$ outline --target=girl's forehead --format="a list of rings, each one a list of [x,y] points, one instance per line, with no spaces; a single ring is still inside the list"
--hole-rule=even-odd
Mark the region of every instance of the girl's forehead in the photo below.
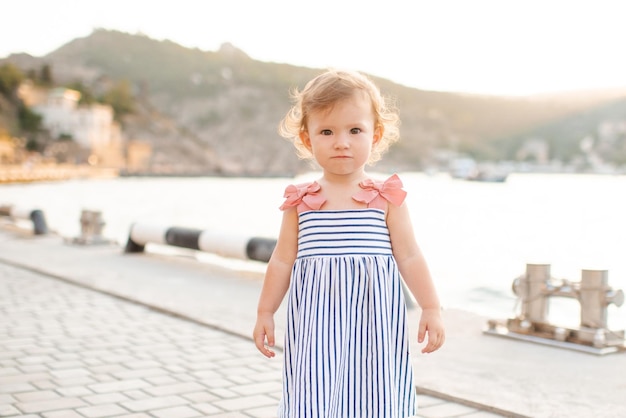
[[[373,110],[371,100],[364,94],[355,94],[355,95],[338,100],[322,108],[315,109],[310,112],[310,118],[324,118],[346,114],[362,114],[373,115]]]

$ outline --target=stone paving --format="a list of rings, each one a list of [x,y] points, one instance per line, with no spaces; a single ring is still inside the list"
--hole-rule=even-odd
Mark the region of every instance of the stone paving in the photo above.
[[[88,418],[111,417],[143,418],[152,417],[175,418],[200,417],[275,417],[281,389],[281,355],[272,360],[265,359],[257,352],[251,340],[227,331],[165,313],[146,306],[62,281],[46,275],[0,263],[0,417]],[[418,417],[429,418],[463,417],[482,418],[503,416],[477,406],[421,394],[417,396],[420,408]]]

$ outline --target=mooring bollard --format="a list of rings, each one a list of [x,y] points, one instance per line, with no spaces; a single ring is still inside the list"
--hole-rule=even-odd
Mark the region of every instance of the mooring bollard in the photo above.
[[[4,206],[0,206],[0,216],[5,216],[14,219],[30,220],[33,224],[33,231],[35,235],[42,235],[48,233],[48,228],[43,211],[39,209],[31,209],[19,208],[9,205]]]
[[[213,231],[179,227],[166,227],[159,225],[153,225],[145,223],[135,223],[131,227],[127,243],[124,252],[129,253],[143,252],[148,243],[174,246],[211,253],[226,257],[268,262],[276,244],[276,239],[257,237],[247,237]]]
[[[80,222],[81,230],[80,236],[72,239],[70,243],[85,245],[114,243],[114,242],[103,237],[102,232],[105,225],[101,211],[83,209],[81,212]]]
[[[526,274],[515,279],[512,286],[514,294],[518,297],[521,303],[521,313],[515,318],[508,319],[504,325],[494,320],[489,321],[486,333],[553,345],[598,354],[603,354],[626,350],[625,330],[618,331],[609,330],[607,321],[608,305],[613,304],[620,308],[624,301],[624,294],[622,290],[614,290],[608,284],[608,270],[582,270],[580,282],[575,282],[551,277],[549,264],[527,264]],[[549,323],[548,315],[549,301],[551,297],[562,297],[576,299],[580,305],[580,327],[569,328]]]

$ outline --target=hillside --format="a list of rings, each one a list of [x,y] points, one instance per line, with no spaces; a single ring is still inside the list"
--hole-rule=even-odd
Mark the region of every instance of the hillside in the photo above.
[[[138,105],[135,113],[122,119],[126,139],[142,139],[152,142],[157,164],[182,172],[206,172],[239,175],[289,175],[310,168],[306,163],[297,161],[290,144],[278,136],[276,127],[289,106],[289,90],[300,86],[322,70],[253,60],[234,46],[225,43],[217,52],[186,48],[169,41],[157,41],[144,36],[99,29],[87,37],[74,40],[46,56],[40,58],[17,54],[0,61],[11,61],[26,71],[46,63],[51,66],[55,82],[68,84],[80,81],[97,93],[119,80],[129,80]],[[378,167],[384,169],[418,169],[433,162],[436,151],[441,149],[468,152],[480,158],[502,158],[507,150],[519,143],[523,135],[538,127],[547,126],[626,96],[626,92],[607,92],[590,95],[571,95],[525,98],[510,98],[459,94],[418,90],[375,78],[384,93],[395,98],[402,119],[401,140]]]

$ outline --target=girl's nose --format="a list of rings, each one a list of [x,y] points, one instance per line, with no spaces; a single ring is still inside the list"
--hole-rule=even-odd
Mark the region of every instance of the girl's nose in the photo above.
[[[349,139],[347,134],[339,134],[335,136],[335,141],[334,145],[336,149],[345,149],[349,147]]]

